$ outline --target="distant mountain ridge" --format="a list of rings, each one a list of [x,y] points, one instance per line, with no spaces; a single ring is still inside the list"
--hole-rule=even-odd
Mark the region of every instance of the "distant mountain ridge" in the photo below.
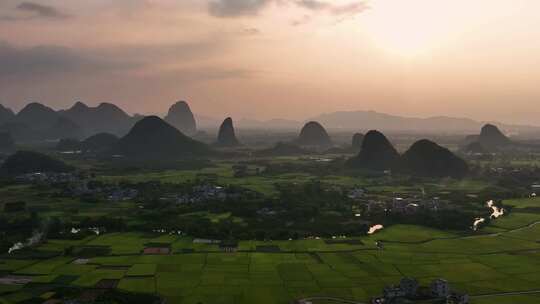
[[[307,121],[317,121],[323,125],[328,130],[367,131],[372,129],[376,129],[389,132],[445,133],[472,134],[476,133],[485,123],[490,123],[498,126],[507,133],[540,133],[540,126],[512,124],[503,123],[495,121],[479,121],[468,118],[461,118],[445,116],[436,116],[424,118],[414,117],[407,117],[382,113],[374,111],[340,111],[323,114],[303,120],[274,119],[266,120],[248,119],[244,118],[237,121],[236,126],[240,129],[259,129],[294,130],[301,128]],[[209,116],[195,114],[201,128],[217,128],[221,122],[220,119]]]
[[[370,111],[342,111],[319,115],[311,120],[318,120],[328,128],[335,129],[367,130],[372,129],[377,129],[385,131],[439,132],[452,133],[465,133],[476,132],[487,122],[482,122],[467,118],[459,118],[444,116],[437,116],[425,118],[405,117]],[[525,133],[540,132],[540,126],[516,125],[497,122],[492,122],[508,132]]]
[[[57,111],[41,103],[33,102],[28,104],[16,114],[0,104],[0,131],[9,133],[18,141],[49,140],[56,140],[64,138],[72,138],[77,139],[100,133],[111,133],[120,136],[126,134],[131,128],[141,117],[136,115],[130,116],[116,105],[109,103],[102,103],[95,107],[90,107],[81,102],[75,103],[71,108]]]
[[[13,119],[18,123],[22,123],[33,127],[38,129],[42,129],[50,127],[57,122],[60,117],[59,113],[45,105],[35,102],[33,102],[26,105],[22,110],[17,113]]]
[[[489,123],[497,125],[507,134],[540,134],[540,126],[516,125],[497,122],[484,122],[466,118],[459,118],[443,116],[437,116],[425,118],[405,117],[371,111],[340,111],[320,115],[303,121],[276,118],[268,120],[261,120],[244,118],[235,122],[236,129],[293,130],[299,130],[307,121],[318,121],[328,130],[366,131],[376,129],[386,132],[450,133],[451,134],[475,134],[484,124]],[[16,113],[0,104],[0,131],[10,132],[16,140],[59,139],[62,134],[55,134],[55,130],[45,130],[56,125],[70,125],[66,120],[58,122],[59,117],[67,118],[75,125],[79,126],[85,137],[100,133],[110,133],[119,136],[125,135],[135,123],[144,117],[143,115],[130,115],[119,107],[111,103],[101,103],[93,108],[81,102],[77,102],[70,108],[56,111],[45,105],[33,102],[27,105],[20,111]],[[193,117],[189,115],[175,117],[175,123],[184,123],[188,126],[187,130],[180,130],[187,135],[195,130],[195,119],[201,128],[218,129],[223,119],[194,113]],[[185,112],[189,114],[189,106],[186,102],[182,102],[187,110]],[[172,116],[163,115],[170,120]],[[184,125],[180,125],[176,128],[182,129]],[[188,121],[176,121],[180,118]]]
[[[279,119],[279,118],[267,120],[260,120],[243,118],[236,121],[235,126],[240,129],[258,129],[267,130],[271,129],[280,130],[295,130],[301,128],[304,124],[304,122],[300,121],[284,119]],[[222,122],[222,119],[215,117],[204,115],[202,115],[195,113],[195,117],[198,123],[198,126],[201,128],[211,129],[218,128]]]
[[[101,103],[95,107],[90,107],[81,102],[77,102],[70,108],[66,110],[59,110],[59,114],[68,118],[81,126],[81,128],[85,130],[87,136],[99,133],[111,133],[120,136],[126,134],[138,119],[134,116],[131,116],[114,104],[108,103]]]

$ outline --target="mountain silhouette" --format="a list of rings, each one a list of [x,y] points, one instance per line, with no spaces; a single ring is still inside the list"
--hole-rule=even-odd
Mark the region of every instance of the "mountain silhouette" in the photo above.
[[[0,152],[9,152],[15,149],[15,142],[10,134],[11,133],[4,132],[0,132]]]
[[[196,122],[193,114],[187,102],[183,101],[179,101],[170,107],[167,114],[164,119],[167,122],[171,125],[175,127],[183,133],[187,135],[192,135],[196,133]]]
[[[296,142],[298,145],[302,146],[323,147],[327,147],[332,146],[332,142],[328,134],[324,128],[320,123],[314,121],[310,121],[304,125]]]
[[[85,139],[85,140],[81,142],[81,149],[85,151],[89,151],[96,152],[105,151],[110,149],[120,140],[116,135],[108,133],[99,133]]]
[[[31,141],[42,140],[47,137],[46,131],[39,129],[34,129],[24,123],[22,123],[11,121],[0,126],[0,132],[4,132],[8,133],[13,137],[15,141]]]
[[[485,123],[466,118],[461,118],[442,116],[437,116],[425,118],[410,117],[406,117],[371,111],[340,111],[338,112],[326,113],[310,119],[321,123],[330,128],[348,130],[361,130],[372,129],[383,130],[386,132],[391,131],[425,133],[469,133],[480,129]],[[502,127],[506,130],[522,134],[527,133],[536,133],[540,132],[540,126],[520,125],[503,124],[499,122],[495,123],[491,122]]]
[[[211,151],[208,146],[200,142],[193,140],[157,116],[148,116],[136,123],[126,136],[120,139],[114,146],[112,150],[114,154],[119,154],[129,158],[144,160],[150,160],[175,159],[196,157],[208,155]]]
[[[424,139],[416,142],[402,155],[399,166],[400,170],[406,173],[417,176],[432,177],[448,177],[461,178],[467,174],[468,170],[468,166],[466,162],[454,154],[449,150],[429,140]]]
[[[507,146],[512,143],[510,139],[500,131],[498,127],[494,125],[490,124],[486,124],[486,125],[482,127],[480,135],[478,138],[478,142],[483,146],[489,148],[497,148]]]
[[[131,116],[115,105],[110,103],[102,103],[95,107],[90,107],[81,102],[77,102],[71,108],[58,112],[63,116],[68,118],[77,124],[89,135],[106,132],[118,135],[125,135],[137,120],[137,118]]]
[[[240,143],[236,137],[234,128],[232,118],[229,117],[224,120],[219,129],[217,139],[216,145],[218,146],[225,147],[232,147],[240,145]]]
[[[99,153],[103,152],[110,151],[118,141],[119,139],[118,137],[112,134],[106,133],[99,133],[89,137],[82,141],[72,138],[65,138],[59,141],[59,142],[56,146],[56,150],[63,151],[73,151],[92,152]]]
[[[397,163],[399,159],[399,154],[397,151],[385,136],[380,131],[372,130],[366,134],[362,143],[362,147],[360,152],[357,156],[352,158],[348,161],[348,165],[352,167],[371,170],[380,171],[392,169]]]
[[[352,138],[352,149],[355,151],[360,151],[361,149],[364,138],[364,134],[359,133],[355,133]]]
[[[19,151],[7,158],[0,168],[0,173],[10,175],[15,175],[39,172],[66,172],[73,171],[73,167],[70,166],[61,161],[44,154],[30,151]]]
[[[42,130],[47,129],[53,126],[57,121],[60,116],[56,111],[40,103],[33,102],[35,103],[30,103],[24,107],[21,111],[17,113],[14,119],[15,123],[21,123],[26,125],[32,129],[38,130]]]
[[[8,122],[14,119],[15,115],[13,111],[11,109],[7,108],[0,104],[0,125]]]
[[[50,139],[73,138],[76,139],[84,137],[84,130],[77,124],[71,120],[65,117],[59,117],[56,121],[47,131],[47,137]]]

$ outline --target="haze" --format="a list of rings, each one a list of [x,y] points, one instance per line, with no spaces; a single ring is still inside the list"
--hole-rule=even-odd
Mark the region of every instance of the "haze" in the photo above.
[[[533,0],[454,0],[378,0],[366,1],[344,0],[160,0],[26,1],[2,0],[0,6],[0,103],[17,110],[30,101],[38,101],[57,108],[66,108],[79,99],[90,105],[105,101],[112,102],[133,113],[163,113],[176,100],[187,99],[196,113],[221,117],[225,115],[261,119],[280,118],[303,119],[325,112],[349,110],[371,110],[407,116],[443,115],[539,125],[540,69],[540,2]]]

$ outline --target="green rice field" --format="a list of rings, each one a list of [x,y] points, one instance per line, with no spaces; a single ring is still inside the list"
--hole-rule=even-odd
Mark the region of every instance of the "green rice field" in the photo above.
[[[215,244],[197,244],[187,237],[130,233],[116,233],[93,237],[78,241],[62,241],[52,240],[41,246],[41,250],[58,250],[65,246],[106,246],[111,249],[110,254],[89,259],[86,264],[75,264],[77,256],[60,256],[44,260],[4,259],[0,260],[0,270],[30,277],[36,285],[64,284],[70,286],[92,287],[104,280],[116,280],[118,289],[160,295],[172,303],[288,303],[295,299],[316,296],[329,296],[361,302],[366,302],[372,297],[380,294],[384,286],[397,283],[404,276],[416,277],[422,284],[428,284],[433,278],[446,278],[455,290],[471,294],[471,303],[538,303],[539,294],[503,295],[508,292],[540,290],[540,224],[511,231],[516,225],[505,224],[514,221],[510,215],[507,220],[493,221],[504,230],[495,234],[460,235],[456,233],[409,225],[396,225],[367,237],[355,238],[356,242],[328,242],[318,239],[266,242],[248,241],[240,242],[237,252],[224,252]],[[2,303],[16,303],[34,296],[32,288],[10,285],[0,285]],[[145,255],[141,253],[146,244],[158,242],[170,245],[173,253],[166,255]],[[374,245],[376,240],[384,240],[384,250],[377,250]],[[273,252],[263,252],[262,248],[273,248]],[[517,218],[526,221],[530,220],[517,214]],[[184,253],[187,248],[191,253]]]

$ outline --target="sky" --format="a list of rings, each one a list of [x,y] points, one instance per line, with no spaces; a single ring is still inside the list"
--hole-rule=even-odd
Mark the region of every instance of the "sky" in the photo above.
[[[113,102],[130,113],[164,113],[174,101],[187,100],[195,113],[209,116],[260,119],[282,118],[303,119],[333,111],[369,110],[414,117],[441,116],[469,117],[474,119],[540,125],[540,1],[536,0],[170,0],[102,0],[82,1],[60,0],[1,0],[0,5],[0,103],[18,110],[30,101],[41,102],[56,109],[67,108],[78,100],[94,106],[102,102]]]

